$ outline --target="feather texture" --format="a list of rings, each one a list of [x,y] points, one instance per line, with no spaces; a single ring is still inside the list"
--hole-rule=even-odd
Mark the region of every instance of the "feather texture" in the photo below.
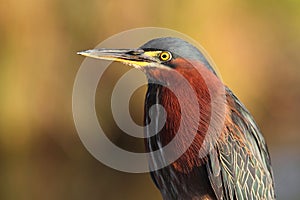
[[[218,199],[224,199],[228,200],[239,199],[247,200],[254,199],[275,199],[273,177],[273,173],[271,167],[270,159],[266,144],[254,120],[246,109],[232,92],[228,89],[226,89],[227,93],[228,111],[229,112],[224,130],[224,140],[220,140],[209,156],[210,158],[207,167],[210,180]]]

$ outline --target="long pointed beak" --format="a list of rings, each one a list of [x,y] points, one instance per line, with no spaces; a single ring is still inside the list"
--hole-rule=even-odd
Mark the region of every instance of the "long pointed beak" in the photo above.
[[[77,54],[98,59],[108,60],[125,59],[131,60],[134,59],[138,58],[138,56],[140,56],[145,52],[141,49],[91,49],[93,50],[89,50],[78,52]]]
[[[154,55],[153,57],[154,52],[150,55],[149,56],[149,52],[146,52],[142,49],[91,49],[93,50],[88,50],[79,52],[76,54],[82,55],[88,57],[104,60],[108,60],[115,61],[138,68],[150,65],[157,62],[157,60]]]

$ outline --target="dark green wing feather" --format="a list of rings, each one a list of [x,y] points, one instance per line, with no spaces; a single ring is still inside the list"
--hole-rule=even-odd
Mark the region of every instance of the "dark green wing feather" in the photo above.
[[[260,132],[254,120],[250,114],[233,93],[228,89],[226,89],[227,102],[229,106],[228,113],[225,123],[222,137],[217,144],[209,154],[207,168],[210,180],[210,181],[218,199],[228,200],[265,199],[275,199],[273,176],[268,150],[263,137]]]

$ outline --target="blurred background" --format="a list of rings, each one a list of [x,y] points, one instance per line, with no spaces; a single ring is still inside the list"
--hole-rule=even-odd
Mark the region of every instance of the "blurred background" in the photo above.
[[[295,0],[277,1],[240,1],[236,0],[216,1],[141,1],[135,0],[121,1],[95,0],[89,1],[67,0],[63,1],[53,0],[2,1],[0,9],[0,158],[0,199],[91,199],[160,199],[160,194],[151,181],[149,174],[128,174],[111,169],[103,165],[92,157],[83,146],[75,130],[72,115],[72,89],[77,70],[84,58],[75,54],[77,51],[95,47],[99,42],[116,33],[132,28],[150,26],[170,28],[186,34],[198,41],[207,51],[216,63],[225,83],[229,86],[253,114],[267,141],[272,158],[278,199],[299,199],[300,173],[300,121],[300,36],[300,1]],[[116,68],[110,67],[100,82],[97,95],[97,109],[100,122],[105,125],[109,137],[118,145],[124,148],[139,150],[143,148],[142,141],[126,140],[114,125],[106,103],[115,82],[129,68],[125,67]],[[140,88],[133,97],[132,114],[137,123],[141,123],[144,88]]]

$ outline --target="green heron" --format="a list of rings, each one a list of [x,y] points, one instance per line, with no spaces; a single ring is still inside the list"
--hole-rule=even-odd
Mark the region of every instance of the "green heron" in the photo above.
[[[97,49],[78,52],[82,55],[99,59],[115,61],[132,66],[143,71],[146,75],[149,82],[145,100],[145,110],[144,125],[149,124],[152,119],[159,121],[161,119],[160,112],[155,113],[150,119],[149,109],[156,104],[162,105],[165,109],[167,117],[163,128],[157,131],[158,125],[147,128],[145,132],[146,137],[145,142],[146,150],[149,152],[161,149],[160,156],[149,157],[149,163],[153,165],[165,162],[168,160],[162,147],[168,144],[177,135],[182,117],[187,119],[182,125],[181,134],[183,135],[174,147],[174,152],[187,145],[186,138],[195,130],[195,134],[192,141],[180,157],[165,167],[151,171],[151,177],[165,200],[182,199],[216,199],[220,200],[247,199],[275,199],[273,175],[268,150],[264,138],[250,113],[234,94],[221,81],[203,54],[196,47],[181,39],[169,37],[152,39],[137,49]],[[223,114],[212,115],[212,95],[223,97],[223,101],[219,101],[217,106],[224,108],[224,118],[223,122],[217,119]],[[198,103],[196,106],[190,102],[190,92],[182,82],[180,76],[185,78],[195,92]],[[188,107],[187,111],[183,112],[176,93],[180,95],[182,104]],[[176,89],[175,93],[169,89],[170,84]],[[199,156],[200,149],[206,147],[201,156]],[[210,125],[212,131],[208,131]],[[208,136],[211,140],[205,140]],[[198,114],[199,118],[194,118]],[[158,131],[156,135],[152,133]]]

